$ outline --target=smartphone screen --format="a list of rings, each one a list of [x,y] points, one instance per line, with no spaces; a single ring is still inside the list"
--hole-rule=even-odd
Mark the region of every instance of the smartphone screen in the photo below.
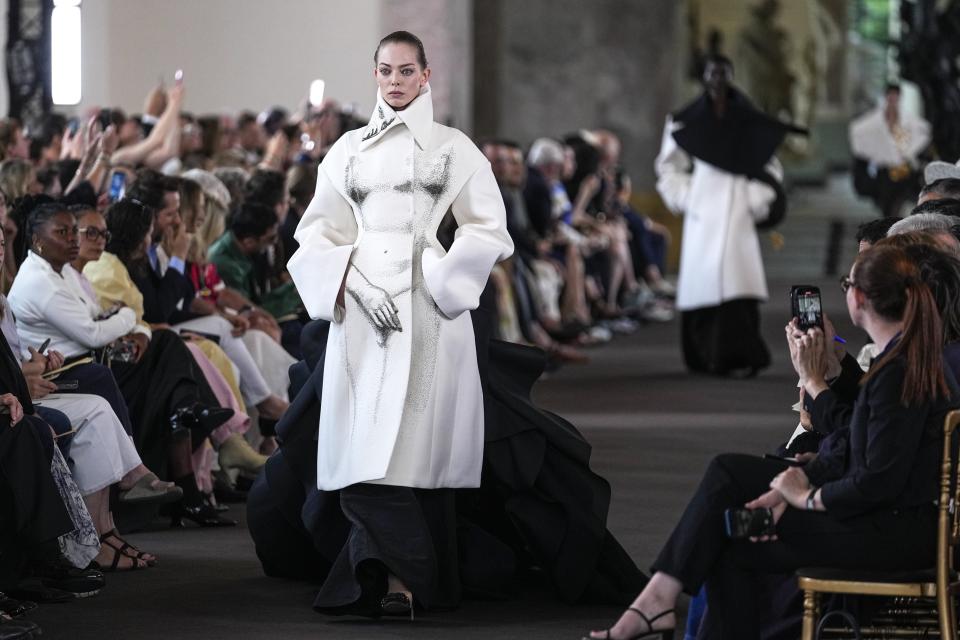
[[[775,524],[773,520],[773,515],[771,509],[727,509],[724,513],[724,523],[728,537],[735,539],[773,535],[775,531]]]
[[[111,203],[116,202],[123,198],[125,191],[126,174],[120,171],[115,171],[111,176],[108,192],[108,198]]]
[[[797,318],[798,328],[803,331],[815,327],[823,328],[821,296],[818,287],[798,285],[792,288],[791,293],[792,311],[793,317]]]

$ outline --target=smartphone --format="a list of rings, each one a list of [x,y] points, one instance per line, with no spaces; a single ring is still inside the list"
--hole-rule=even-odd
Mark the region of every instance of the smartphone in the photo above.
[[[803,466],[805,463],[798,460],[796,458],[780,456],[772,454],[763,454],[765,459],[775,460],[779,461],[784,462],[791,466]]]
[[[113,203],[122,199],[125,193],[126,174],[120,171],[116,171],[111,175],[108,193],[109,202]]]
[[[43,353],[47,348],[51,342],[51,338],[47,338],[40,346],[37,350],[38,353],[43,354]]]
[[[79,119],[73,118],[68,121],[66,128],[70,135],[74,137],[79,129],[80,125]]]
[[[78,380],[66,380],[64,381],[58,381],[55,383],[58,392],[63,391],[74,391],[78,389],[79,385]]]
[[[727,509],[724,513],[724,520],[727,536],[733,539],[740,539],[752,537],[770,536],[775,534],[775,525],[772,510],[766,508],[760,509],[741,509]]]
[[[174,76],[174,80],[176,84],[182,84],[183,80],[183,70],[178,68],[175,72]]]
[[[811,285],[794,285],[790,291],[792,317],[797,319],[797,326],[802,332],[814,327],[823,328],[823,323],[821,297],[819,288]]]

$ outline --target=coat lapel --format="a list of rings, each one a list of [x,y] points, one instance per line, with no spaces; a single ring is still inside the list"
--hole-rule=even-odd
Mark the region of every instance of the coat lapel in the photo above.
[[[428,83],[420,93],[406,109],[398,112],[388,105],[378,91],[377,102],[370,120],[363,132],[359,146],[360,151],[367,149],[383,139],[386,132],[401,124],[405,124],[410,131],[419,147],[423,149],[428,148],[433,124],[432,94]]]

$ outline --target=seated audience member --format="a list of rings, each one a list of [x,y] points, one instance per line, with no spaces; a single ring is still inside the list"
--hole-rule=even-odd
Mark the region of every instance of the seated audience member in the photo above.
[[[279,344],[281,336],[279,324],[268,312],[258,308],[240,292],[224,283],[220,277],[215,265],[209,262],[207,255],[209,247],[225,233],[227,217],[231,207],[231,195],[223,182],[210,172],[199,170],[190,170],[183,175],[184,180],[196,182],[203,191],[203,210],[193,213],[189,207],[183,208],[181,212],[184,223],[190,228],[192,223],[195,229],[187,259],[192,263],[189,276],[196,290],[209,289],[209,294],[219,308],[232,309],[247,319],[251,328],[265,333]],[[246,342],[252,353],[256,353],[255,347]],[[244,334],[245,340],[251,333]],[[191,215],[197,216],[191,222]],[[277,392],[271,383],[271,389]]]
[[[920,192],[917,203],[918,205],[933,200],[947,199],[960,200],[960,179],[956,178],[941,178],[925,185]]]
[[[913,208],[910,213],[910,217],[923,213],[934,213],[949,216],[960,219],[960,200],[949,198],[929,199]]]
[[[27,160],[17,159],[9,159],[0,163],[0,188],[11,203],[20,197],[42,193],[43,185],[39,182],[35,168]]]
[[[592,637],[627,638],[675,627],[673,608],[681,589],[693,594],[705,583],[709,605],[704,627],[717,637],[741,640],[759,637],[757,578],[773,573],[788,573],[808,564],[856,569],[922,569],[934,564],[942,419],[956,399],[956,390],[943,365],[943,331],[935,301],[918,268],[901,248],[878,245],[859,255],[844,285],[851,320],[881,346],[881,354],[864,378],[850,416],[848,439],[840,468],[815,464],[820,457],[803,467],[788,467],[780,462],[743,455],[726,454],[713,460],[698,490],[653,566],[656,574],[608,634],[593,632]],[[803,387],[817,413],[833,402],[833,392],[825,385],[824,332],[814,328],[795,341]],[[754,542],[727,539],[721,524],[724,510],[744,506],[751,509],[771,508],[776,526],[776,539]]]
[[[70,263],[79,275],[81,285],[89,285],[91,297],[99,299],[102,306],[108,308],[120,302],[135,311],[140,332],[151,332],[149,325],[143,321],[142,296],[116,254],[107,254],[105,250],[109,242],[114,251],[125,254],[122,242],[113,243],[113,236],[103,215],[94,210],[86,210],[78,219],[81,240],[78,257]],[[238,468],[256,473],[265,459],[252,451],[242,435],[248,429],[250,421],[243,406],[240,392],[233,373],[233,366],[220,349],[211,344],[190,340],[185,343],[219,404],[234,411],[234,415],[210,434],[210,439],[218,451],[221,469]],[[108,211],[114,217],[130,215],[143,220],[143,230],[135,230],[128,236],[119,236],[118,241],[124,237],[141,238],[149,232],[150,216],[141,206],[131,202],[122,201],[113,205]],[[207,449],[194,446],[194,469],[204,469]],[[197,473],[197,479],[202,491],[209,494],[212,490],[212,481],[207,473]],[[215,366],[211,360],[218,358],[221,366]],[[92,283],[86,277],[88,272],[94,278]]]
[[[249,327],[249,322],[241,315],[224,313],[213,303],[199,296],[188,276],[187,252],[191,242],[191,236],[180,215],[180,181],[151,172],[141,172],[126,199],[137,202],[153,211],[153,242],[143,263],[123,262],[123,280],[129,275],[143,297],[143,317],[148,323],[172,325],[174,329],[192,331],[202,336],[213,336],[239,371],[240,388],[245,402],[256,407],[263,417],[276,420],[286,408],[287,402],[268,387],[261,370],[269,368],[273,377],[283,380],[290,362],[274,358],[255,362],[241,336]],[[109,289],[119,266],[109,254],[105,259],[89,264],[87,277],[103,290]],[[140,226],[147,221],[136,215],[123,215],[107,221],[112,236],[136,238]]]
[[[113,154],[112,160],[114,164],[132,167],[144,166],[153,169],[160,170],[169,161],[177,159],[180,149],[180,112],[184,96],[184,87],[178,83],[169,90],[166,96],[166,104],[161,115],[151,129],[148,135],[144,138],[140,122],[133,118],[128,118],[121,112],[115,109],[111,113],[111,120],[116,128],[119,136],[119,147]]]
[[[29,414],[33,412],[32,400],[43,400],[42,406],[35,407],[38,416],[48,421],[51,410],[64,414],[75,432],[71,437],[68,457],[73,478],[91,516],[102,546],[96,561],[108,571],[136,569],[157,562],[154,556],[140,552],[120,538],[113,523],[109,492],[111,485],[118,484],[121,491],[119,499],[121,503],[168,502],[179,500],[183,492],[172,484],[162,482],[143,465],[132,441],[108,402],[100,396],[76,393],[57,393],[57,384],[44,378],[42,374],[54,372],[63,362],[63,356],[54,350],[44,356],[31,347],[29,361],[23,359],[23,351],[13,317],[4,296],[0,293],[0,328],[9,347],[13,362],[20,365],[29,395],[19,399]],[[57,376],[58,382],[76,374]],[[0,256],[5,251],[0,244]]]
[[[902,218],[894,217],[885,217],[868,221],[859,225],[856,234],[856,241],[858,244],[858,253],[863,251],[885,237],[890,228]]]
[[[278,171],[257,169],[246,183],[244,201],[262,204],[273,211],[280,226],[285,223],[290,209],[290,200],[284,174]],[[264,274],[267,284],[272,290],[289,283],[290,279],[286,269],[286,262],[289,257],[285,252],[278,228],[278,235],[272,246],[268,247],[254,259],[262,263],[259,268]],[[288,304],[296,307],[303,306],[295,288],[291,288],[284,294],[289,300]]]
[[[956,252],[960,249],[960,243],[953,233],[953,228],[960,222],[960,218],[954,218],[950,216],[937,213],[918,213],[902,219],[891,226],[887,233],[888,237],[914,232],[923,232],[928,234],[945,250]]]
[[[216,408],[216,401],[179,336],[172,332],[161,330],[150,333],[136,326],[136,315],[133,309],[122,307],[104,311],[69,263],[78,256],[77,224],[73,214],[61,205],[49,204],[36,208],[28,217],[26,229],[30,250],[10,291],[9,304],[15,316],[18,334],[25,345],[35,347],[50,339],[49,347],[65,355],[68,362],[91,354],[108,359],[133,419],[135,444],[145,464],[158,473],[171,477],[185,495],[175,514],[205,525],[220,519],[204,504],[196,483],[190,458],[191,440],[201,441],[232,416],[233,412]]]
[[[47,589],[68,596],[79,594],[91,595],[104,586],[103,574],[94,570],[79,570],[71,567],[60,551],[58,538],[72,532],[75,527],[51,472],[51,466],[54,449],[50,434],[50,427],[34,416],[27,415],[9,386],[0,396],[0,403],[7,408],[8,414],[0,415],[0,495],[5,496],[0,502],[0,593],[35,597],[42,594],[21,591],[21,581],[30,573],[37,574]],[[3,387],[14,384],[16,372],[0,365]],[[0,594],[0,606],[5,612],[8,604],[15,612],[16,602],[6,600]],[[25,607],[32,608],[32,603],[22,603]],[[0,624],[0,634],[5,625]]]
[[[286,259],[293,255],[299,245],[294,238],[294,234],[302,216],[313,197],[315,191],[317,179],[317,165],[310,163],[299,163],[292,166],[288,171],[286,177],[286,189],[289,195],[290,210],[280,226],[280,237]]]
[[[29,141],[24,134],[23,127],[20,121],[15,118],[5,118],[0,120],[0,161],[4,161],[8,159],[14,158],[26,160],[29,158]]]
[[[249,172],[245,169],[241,167],[225,166],[221,166],[213,169],[212,173],[227,189],[230,195],[229,204],[230,210],[227,216],[227,223],[229,220],[229,214],[238,209],[243,203],[246,183],[249,178]]]
[[[666,256],[671,240],[671,234],[666,227],[639,213],[633,209],[630,201],[632,194],[632,180],[622,169],[616,169],[614,182],[616,197],[616,209],[623,215],[630,232],[630,245],[636,273],[641,274],[654,293],[666,296],[675,296],[676,290],[663,276],[666,266]]]
[[[301,304],[292,281],[273,289],[268,287],[267,280],[269,276],[257,258],[275,244],[278,232],[278,220],[274,212],[265,206],[255,202],[245,202],[233,215],[228,231],[209,248],[208,260],[215,265],[224,283],[273,315],[280,324],[283,334],[283,347],[296,358],[299,353],[299,336],[302,325],[299,319]]]

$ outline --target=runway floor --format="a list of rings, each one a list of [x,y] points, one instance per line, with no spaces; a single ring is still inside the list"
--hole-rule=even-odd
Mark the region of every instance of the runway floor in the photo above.
[[[691,376],[684,371],[679,351],[677,322],[643,327],[640,331],[592,350],[590,364],[567,367],[538,384],[537,402],[573,421],[593,444],[593,465],[614,487],[609,526],[642,568],[649,566],[713,454],[728,451],[763,453],[788,438],[797,421],[789,406],[796,400],[796,379],[788,362],[782,329],[789,312],[786,293],[791,282],[771,282],[771,301],[762,308],[764,330],[775,364],[755,379],[742,381]],[[239,640],[319,638],[457,638],[461,640],[486,638],[577,639],[587,630],[611,622],[619,612],[615,607],[567,606],[553,599],[549,591],[532,586],[507,602],[466,601],[458,611],[420,615],[415,622],[394,619],[387,622],[323,617],[310,609],[315,587],[263,577],[245,526],[229,529],[158,530],[130,535],[131,542],[160,556],[160,566],[142,571],[108,576],[108,585],[99,596],[62,605],[45,605],[29,616],[43,627],[45,638],[97,639],[116,638],[170,639],[235,638]],[[825,306],[852,347],[862,344],[862,333],[850,326],[835,278],[821,280]],[[239,504],[230,514],[243,517]]]

